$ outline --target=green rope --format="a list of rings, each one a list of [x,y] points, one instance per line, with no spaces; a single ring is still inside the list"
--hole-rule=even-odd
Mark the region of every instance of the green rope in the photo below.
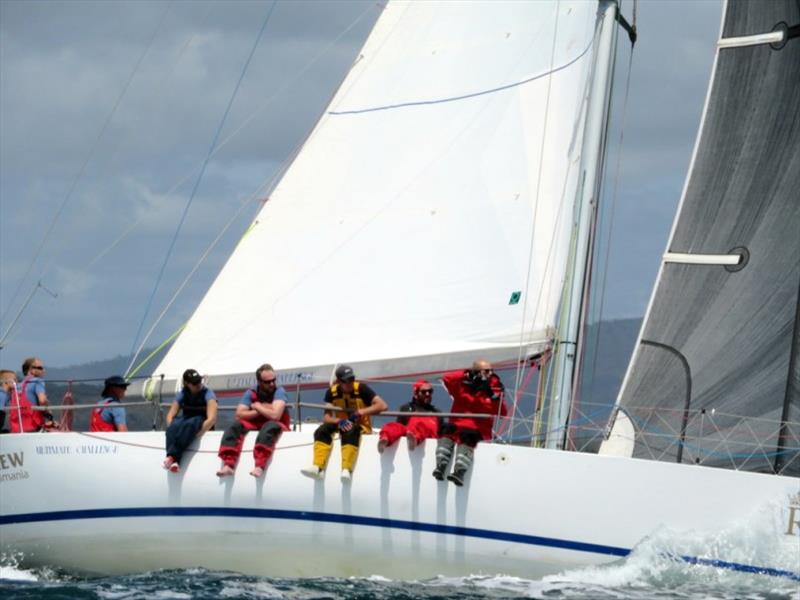
[[[172,334],[142,360],[133,370],[126,373],[125,377],[128,378],[135,376],[137,372],[168,344],[172,342],[183,330],[187,326],[188,322],[183,324]]]

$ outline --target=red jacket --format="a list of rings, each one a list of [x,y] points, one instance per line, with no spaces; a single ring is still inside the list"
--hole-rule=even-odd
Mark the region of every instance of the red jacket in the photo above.
[[[507,408],[504,398],[504,389],[500,380],[496,374],[491,375],[486,385],[475,385],[469,382],[467,376],[468,371],[461,370],[444,373],[443,382],[453,400],[450,412],[507,416]],[[489,418],[450,417],[450,422],[460,429],[474,429],[480,432],[484,440],[491,440],[494,420]]]

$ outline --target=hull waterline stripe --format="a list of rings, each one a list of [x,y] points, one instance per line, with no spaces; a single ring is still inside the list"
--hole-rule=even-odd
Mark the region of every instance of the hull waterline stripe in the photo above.
[[[748,573],[766,575],[776,577],[787,578],[794,581],[800,581],[800,573],[793,572],[788,570],[769,568],[730,562],[717,559],[707,559],[690,556],[681,556],[680,559],[689,564],[719,568]]]
[[[629,556],[631,550],[626,548],[506,532],[457,526],[391,519],[309,511],[295,511],[289,510],[209,507],[151,507],[145,508],[97,509],[4,515],[0,516],[0,526],[28,523],[86,519],[136,517],[220,517],[261,518],[332,523],[400,529],[472,537],[623,557]],[[679,556],[686,563],[749,573],[760,574],[800,581],[800,574],[791,571],[690,556]]]
[[[0,526],[5,525],[27,523],[85,519],[133,517],[220,517],[261,518],[334,523],[400,529],[457,535],[543,546],[624,557],[630,553],[630,549],[610,546],[490,530],[448,525],[391,519],[309,511],[297,511],[289,510],[209,507],[150,507],[148,508],[94,509],[0,516]]]

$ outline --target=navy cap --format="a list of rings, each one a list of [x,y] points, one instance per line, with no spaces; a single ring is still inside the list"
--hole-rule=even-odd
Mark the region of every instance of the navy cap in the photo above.
[[[183,382],[193,384],[200,384],[202,381],[202,377],[196,370],[192,369],[187,369],[183,374]]]
[[[126,388],[131,384],[120,376],[113,376],[105,379],[104,384],[106,388],[111,387],[122,387]]]
[[[351,366],[345,365],[340,365],[335,371],[336,379],[342,382],[349,382],[355,380],[355,375],[353,370]]]

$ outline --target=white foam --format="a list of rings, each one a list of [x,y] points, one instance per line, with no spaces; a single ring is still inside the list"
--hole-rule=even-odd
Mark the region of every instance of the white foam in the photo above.
[[[16,581],[37,581],[39,580],[36,574],[31,571],[11,566],[0,566],[0,579]]]

